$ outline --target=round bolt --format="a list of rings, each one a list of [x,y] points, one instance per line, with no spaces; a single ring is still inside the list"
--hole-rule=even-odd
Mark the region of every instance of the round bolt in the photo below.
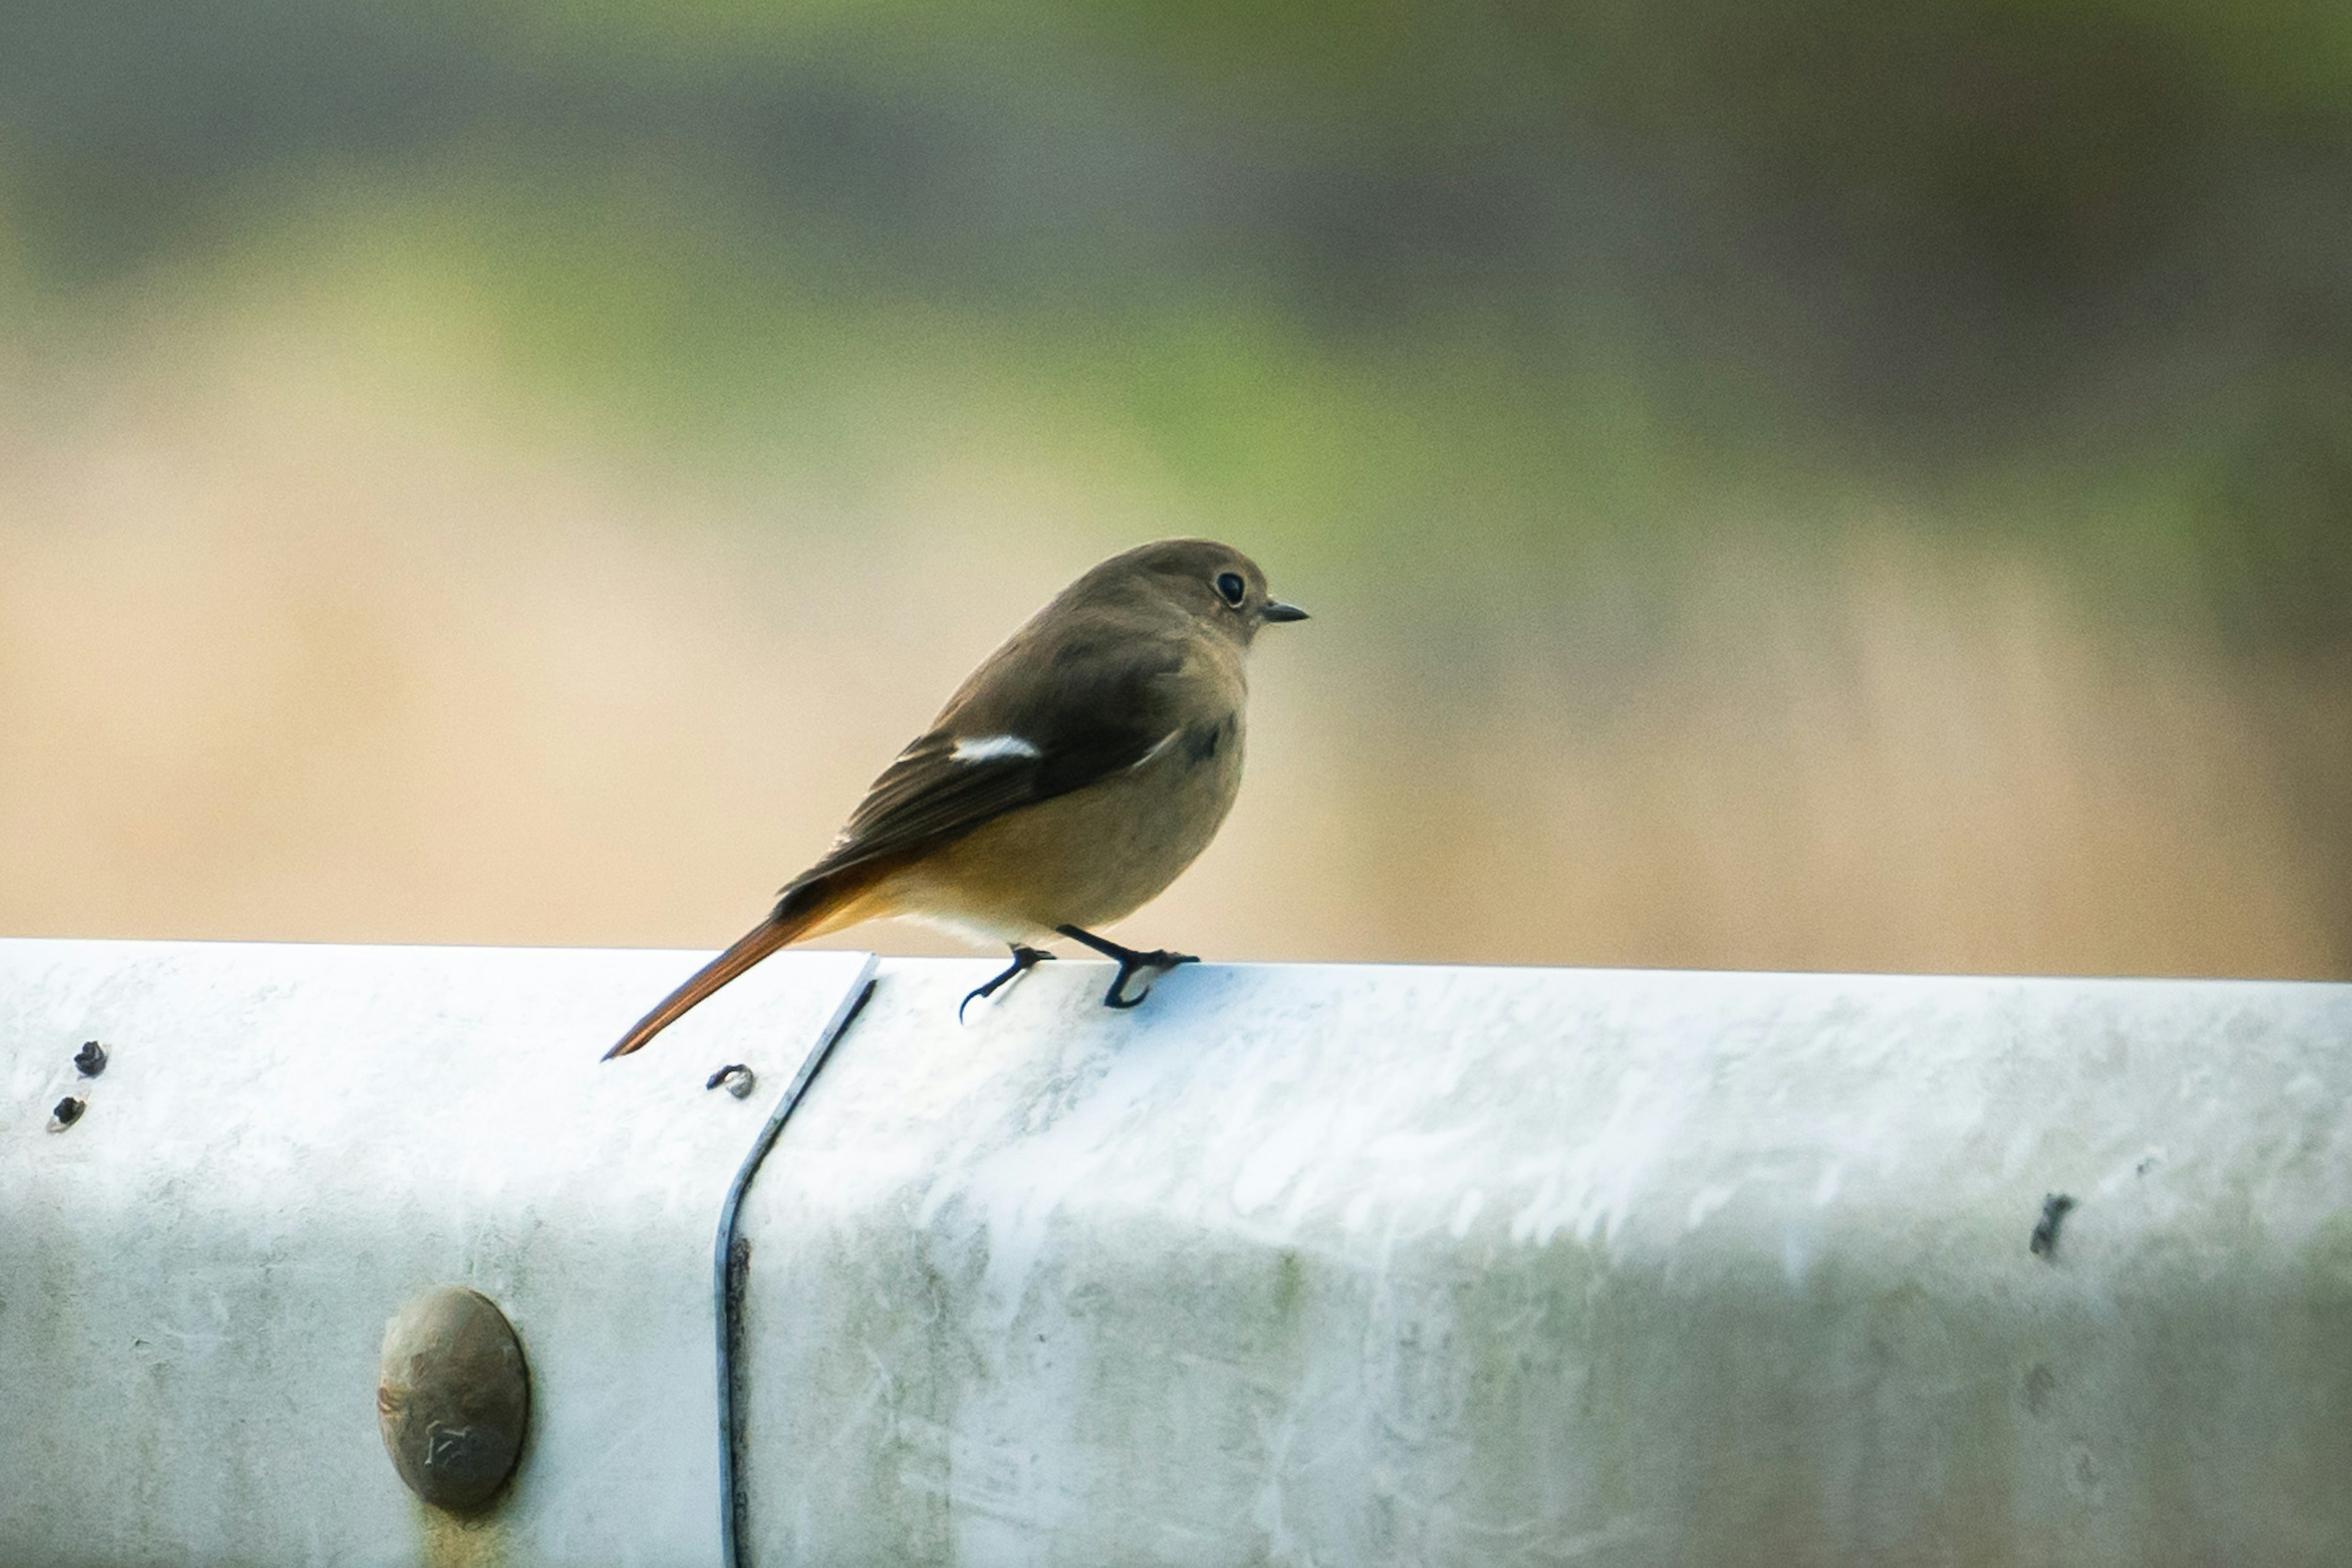
[[[104,1071],[108,1062],[108,1053],[100,1042],[93,1039],[84,1043],[72,1058],[80,1076],[94,1079]]]
[[[506,1481],[517,1463],[528,1419],[530,1381],[521,1348],[502,1311],[485,1296],[463,1287],[446,1287],[421,1294],[388,1322],[383,1347],[377,1404],[382,1439],[401,1479],[421,1500],[454,1512],[470,1511],[488,1502]]]
[[[756,1083],[756,1076],[747,1065],[738,1063],[724,1066],[713,1072],[706,1081],[706,1089],[724,1088],[728,1093],[739,1100],[745,1099],[751,1093]]]

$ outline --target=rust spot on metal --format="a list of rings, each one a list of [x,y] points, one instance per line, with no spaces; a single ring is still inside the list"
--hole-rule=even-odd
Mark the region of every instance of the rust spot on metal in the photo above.
[[[2041,1217],[2030,1237],[2029,1249],[2032,1255],[2053,1260],[2061,1226],[2067,1213],[2078,1205],[2076,1200],[2064,1194],[2046,1194]]]

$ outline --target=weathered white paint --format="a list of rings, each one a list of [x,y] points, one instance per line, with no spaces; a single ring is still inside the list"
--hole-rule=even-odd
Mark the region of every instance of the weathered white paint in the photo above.
[[[1131,1015],[1099,1008],[1100,965],[1036,969],[958,1032],[944,1022],[989,965],[886,961],[878,988],[751,1194],[750,1531],[757,1563],[884,1563],[2324,1564],[2352,1563],[2352,988],[2314,985],[1325,967],[1184,967]],[[2077,1197],[2049,1262],[2027,1249],[2049,1192]]]
[[[711,1563],[718,1558],[718,1448],[711,1251],[726,1185],[819,1028],[861,977],[863,953],[781,956],[670,1032],[659,1051],[601,1065],[604,1047],[697,962],[680,953],[0,941],[0,1563],[16,1568],[75,1564]],[[532,1385],[531,1423],[514,1486],[483,1522],[465,1528],[410,1500],[383,1449],[373,1405],[377,1355],[388,1319],[417,1291],[448,1281],[474,1286],[500,1304],[523,1342]],[[748,1100],[702,1089],[710,1070],[736,1059],[761,1075]],[[103,1076],[77,1089],[72,1051],[94,1037],[112,1053]],[[66,1092],[87,1093],[89,1111],[67,1131],[45,1131],[50,1106]]]
[[[744,1405],[751,1563],[2345,1563],[2352,1550],[2352,987],[1400,968],[1185,966],[1129,1014],[1098,1007],[1106,965],[1043,965],[955,1026],[955,1003],[993,963],[896,960],[751,1186]],[[856,983],[860,955],[784,954],[622,1063],[595,1055],[694,962],[687,955],[0,942],[0,1563],[714,1563],[718,1547],[709,1248],[719,1194],[819,1024]],[[400,1489],[376,1437],[372,1381],[384,1319],[416,1289],[471,1282],[507,1308],[532,1361],[535,1428],[515,1490],[478,1527],[438,1525]],[[116,1052],[76,1129],[42,1131],[82,1038]],[[2026,1250],[2046,1192],[2077,1197],[2049,1262]],[[749,1101],[701,1089],[710,1068],[742,1058],[761,1074]]]

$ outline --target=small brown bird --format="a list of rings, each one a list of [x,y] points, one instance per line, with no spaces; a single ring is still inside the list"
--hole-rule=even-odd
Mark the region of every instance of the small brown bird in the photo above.
[[[1236,795],[1244,763],[1244,656],[1264,624],[1306,619],[1306,612],[1269,597],[1262,571],[1238,550],[1206,540],[1167,540],[1102,562],[1065,590],[976,669],[932,723],[876,781],[825,857],[784,887],[773,912],[660,1003],[605,1055],[630,1054],[707,996],[783,945],[876,918],[904,917],[1011,946],[1012,964],[964,999],[986,997],[1050,954],[1037,945],[1059,934],[1116,960],[1119,968],[1103,1002],[1115,1009],[1138,1005],[1130,979],[1193,961],[1187,953],[1128,949],[1087,929],[1119,921],[1161,892],[1211,842]]]

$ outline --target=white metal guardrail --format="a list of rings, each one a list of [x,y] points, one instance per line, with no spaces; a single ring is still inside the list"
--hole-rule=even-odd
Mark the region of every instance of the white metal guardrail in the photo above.
[[[0,1563],[720,1563],[721,1384],[729,1396],[740,1560],[753,1563],[2330,1563],[2352,1558],[2352,988],[2321,985],[1307,966],[1185,968],[1132,1014],[1099,1009],[1093,966],[1045,965],[956,1026],[955,1002],[992,964],[891,960],[763,1162],[751,1158],[793,1078],[864,991],[863,954],[785,954],[623,1063],[594,1057],[690,961],[674,954],[0,942]],[[453,1515],[413,1499],[386,1456],[375,1401],[387,1318],[444,1284],[470,1285],[506,1315],[529,1363],[530,1425],[512,1480],[478,1513]],[[731,1269],[712,1265],[725,1194],[745,1171]],[[745,1100],[703,1085],[730,1062],[754,1069]],[[94,1080],[70,1061],[87,1038],[111,1052]],[[741,1320],[723,1373],[713,1352],[728,1309]],[[454,1416],[435,1439],[462,1458],[472,1429]]]
[[[721,1552],[712,1247],[726,1192],[810,1044],[859,990],[871,959],[857,953],[793,954],[713,1002],[729,1052],[759,1072],[749,1098],[702,1088],[715,1063],[683,1048],[647,1058],[648,1071],[598,1070],[599,1038],[681,973],[678,953],[9,942],[0,945],[0,1557],[7,1568],[73,1564],[549,1563],[714,1563]],[[530,1422],[513,1483],[487,1513],[467,1520],[418,1503],[397,1477],[378,1430],[379,1356],[389,1319],[423,1292],[450,1282],[473,1287],[504,1311],[529,1361]],[[83,1079],[70,1058],[91,1038],[109,1053],[102,1074]],[[71,1098],[87,1109],[57,1131],[54,1107]]]

